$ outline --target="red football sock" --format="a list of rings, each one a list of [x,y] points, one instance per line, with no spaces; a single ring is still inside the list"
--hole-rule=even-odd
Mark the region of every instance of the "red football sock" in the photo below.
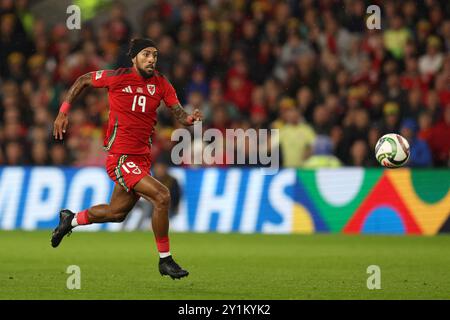
[[[169,238],[167,235],[166,237],[158,238],[156,238],[156,242],[158,250],[160,253],[163,252],[167,252],[171,251],[168,249],[170,248],[169,243]]]
[[[88,217],[88,211],[87,209],[82,211],[78,213],[77,213],[76,217],[78,225],[84,225],[91,224]]]

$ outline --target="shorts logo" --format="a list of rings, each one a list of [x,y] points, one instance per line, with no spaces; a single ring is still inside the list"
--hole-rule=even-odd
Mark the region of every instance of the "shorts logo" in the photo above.
[[[152,95],[154,95],[155,91],[155,85],[151,84],[148,84],[147,86],[148,92]]]
[[[122,169],[127,173],[129,174],[130,172],[129,168],[130,169],[134,169],[131,172],[134,174],[141,174],[142,172],[138,166],[133,162],[127,162],[122,165]]]
[[[100,71],[96,71],[95,78],[95,80],[97,80],[101,78],[103,73],[103,70],[98,70]]]

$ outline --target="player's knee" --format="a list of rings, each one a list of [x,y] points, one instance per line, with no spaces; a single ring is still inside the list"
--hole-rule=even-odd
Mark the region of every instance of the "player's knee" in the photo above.
[[[156,205],[162,207],[169,207],[171,199],[170,193],[168,189],[165,187],[163,188],[161,188],[156,199]]]

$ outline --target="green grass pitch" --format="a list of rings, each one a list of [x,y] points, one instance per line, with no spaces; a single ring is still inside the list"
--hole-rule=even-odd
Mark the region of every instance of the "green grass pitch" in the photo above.
[[[50,247],[50,231],[0,231],[0,299],[210,299],[217,300],[242,299],[450,299],[450,235],[427,237],[395,236],[297,235],[280,235],[206,234],[176,233],[171,234],[172,253],[177,261],[191,273],[187,278],[176,280],[160,276],[157,268],[158,258],[152,232],[95,232],[75,232],[63,241],[56,250]],[[68,265],[78,265],[81,269],[81,290],[67,290],[66,281],[69,276],[66,272]],[[366,268],[371,265],[378,265],[381,269],[381,290],[369,290],[366,285],[369,275]]]

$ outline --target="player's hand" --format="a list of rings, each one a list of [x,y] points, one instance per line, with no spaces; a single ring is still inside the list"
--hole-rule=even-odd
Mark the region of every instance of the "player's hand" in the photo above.
[[[203,117],[203,116],[199,109],[194,109],[193,113],[187,117],[187,119],[188,123],[192,124],[196,121],[202,121]]]
[[[68,124],[68,116],[66,113],[60,112],[59,112],[57,117],[54,123],[53,135],[55,139],[59,139],[58,138],[61,140],[63,139],[63,135],[66,131]]]

